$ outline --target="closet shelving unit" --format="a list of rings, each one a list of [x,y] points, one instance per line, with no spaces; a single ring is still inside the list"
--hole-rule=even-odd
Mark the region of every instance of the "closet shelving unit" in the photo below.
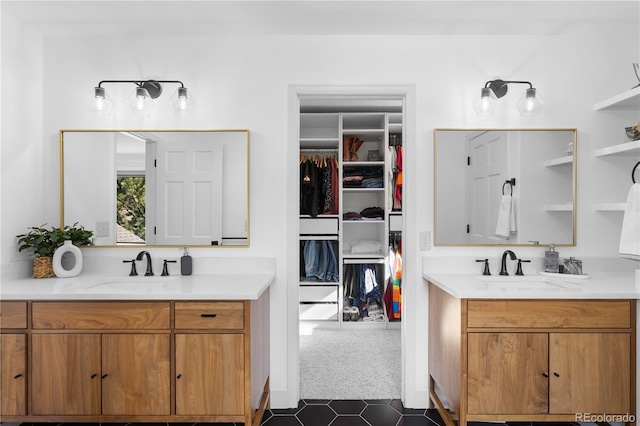
[[[300,114],[300,154],[310,157],[317,155],[333,156],[340,158],[339,126],[340,118],[338,113],[319,113],[315,114]],[[300,300],[299,311],[300,319],[307,320],[338,321],[339,292],[339,281],[321,281],[308,279],[300,273]],[[308,241],[339,241],[339,214],[333,214],[321,215],[313,217],[308,214],[301,214],[299,228],[301,245],[300,256],[302,256],[303,244]]]
[[[301,112],[300,117],[300,153],[335,152],[338,160],[339,182],[338,215],[300,215],[300,241],[330,239],[338,241],[339,282],[304,281],[301,272],[300,291],[300,320],[310,322],[319,327],[336,328],[370,328],[379,329],[400,327],[400,321],[389,321],[385,311],[384,321],[344,321],[342,317],[343,308],[348,303],[344,298],[344,288],[345,268],[355,264],[367,264],[374,268],[382,296],[388,283],[388,264],[389,232],[402,232],[402,211],[392,211],[389,174],[392,169],[389,142],[393,135],[400,140],[403,133],[402,112],[357,112],[335,110],[338,112]],[[343,184],[343,176],[357,169],[373,171],[382,176],[382,187],[348,187]],[[384,213],[380,220],[351,220],[343,218],[343,213],[358,212],[370,207],[381,207]],[[357,161],[347,161],[343,160],[343,143],[348,138],[358,138],[363,141],[357,152]],[[359,241],[378,242],[381,250],[373,252],[352,252],[352,244]]]
[[[640,87],[636,87],[600,102],[593,106],[596,111],[608,110],[613,111],[633,111],[640,112]],[[640,159],[640,141],[631,141],[612,145],[595,150],[594,157],[622,157],[620,158],[630,157],[636,160]],[[606,203],[598,203],[594,206],[596,211],[607,212],[623,212],[626,207],[626,202],[610,202]]]

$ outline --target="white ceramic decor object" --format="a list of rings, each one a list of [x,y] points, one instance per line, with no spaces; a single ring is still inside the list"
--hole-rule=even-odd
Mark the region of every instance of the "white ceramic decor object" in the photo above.
[[[82,269],[83,265],[83,259],[81,250],[77,247],[73,245],[71,241],[67,239],[64,244],[56,249],[53,256],[53,270],[56,276],[62,278],[78,276]],[[62,264],[62,256],[67,253],[71,253],[75,258],[75,263],[72,269],[65,269]]]

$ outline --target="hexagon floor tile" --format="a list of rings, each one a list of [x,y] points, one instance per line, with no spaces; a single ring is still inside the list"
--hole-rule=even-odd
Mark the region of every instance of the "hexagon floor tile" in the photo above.
[[[435,409],[405,409],[400,400],[301,400],[296,408],[290,409],[278,409],[266,410],[260,426],[444,426],[443,420]],[[156,423],[103,423],[104,426],[211,426],[242,426],[242,423],[226,423],[222,424],[206,423],[182,423],[178,424]],[[38,425],[76,426],[79,424],[49,423],[21,423],[25,426]],[[547,426],[542,423],[533,424],[529,422],[508,423],[503,426]],[[484,423],[474,422],[469,426],[495,426],[495,423]],[[580,426],[575,423],[554,423],[553,426]],[[96,423],[90,426],[100,426]]]

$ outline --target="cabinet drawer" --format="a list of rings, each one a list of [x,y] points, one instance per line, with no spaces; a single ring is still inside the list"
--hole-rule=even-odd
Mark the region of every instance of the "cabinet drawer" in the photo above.
[[[467,305],[468,321],[468,327],[525,328],[631,328],[631,301],[580,301],[574,300],[570,301],[512,300],[499,301],[469,300]]]
[[[389,230],[392,231],[402,231],[402,227],[403,219],[401,214],[390,214],[389,217]]]
[[[26,302],[0,302],[0,327],[9,329],[12,328],[27,328],[27,306]]]
[[[32,302],[32,321],[34,329],[88,329],[103,330],[116,329],[120,330],[129,329],[170,329],[170,302]]]
[[[328,218],[300,218],[299,234],[303,235],[338,235],[338,218],[334,217],[330,217]]]
[[[300,286],[300,302],[332,302],[337,303],[338,299],[338,291],[337,286]]]
[[[175,329],[223,329],[227,330],[231,329],[242,330],[244,327],[244,306],[243,302],[175,302]]]
[[[299,320],[338,320],[338,303],[301,303],[299,306]]]

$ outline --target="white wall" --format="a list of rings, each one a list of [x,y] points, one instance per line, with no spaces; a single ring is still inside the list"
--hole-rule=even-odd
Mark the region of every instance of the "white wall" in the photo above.
[[[40,226],[46,222],[44,210],[43,195],[44,180],[58,179],[56,176],[44,176],[42,169],[44,160],[42,123],[43,99],[43,37],[31,29],[27,28],[12,16],[6,13],[1,14],[1,100],[2,104],[1,117],[1,198],[1,218],[0,247],[2,276],[9,273],[30,274],[32,263],[25,262],[26,254],[18,254],[16,235],[27,232],[29,226]],[[46,163],[57,161],[58,156],[54,159],[46,159]],[[49,222],[57,226],[57,222]]]
[[[407,231],[414,237],[406,239],[404,287],[411,286],[415,299],[405,301],[405,312],[413,324],[425,324],[406,336],[407,349],[413,353],[406,366],[414,379],[405,395],[408,406],[425,406],[427,391],[427,291],[421,277],[422,256],[477,256],[497,258],[504,248],[437,248],[427,253],[418,252],[418,231],[433,230],[433,127],[578,127],[578,140],[578,247],[561,248],[561,256],[615,256],[622,215],[595,213],[592,205],[610,196],[622,198],[630,185],[626,164],[618,183],[614,165],[592,157],[593,149],[619,141],[613,137],[634,117],[627,113],[627,121],[612,114],[593,111],[593,104],[632,87],[635,79],[630,63],[638,60],[639,34],[625,35],[612,31],[576,36],[258,36],[215,37],[211,36],[46,37],[44,41],[44,105],[42,137],[20,116],[7,139],[3,130],[3,176],[20,176],[25,173],[13,167],[5,172],[4,151],[12,152],[24,149],[24,131],[32,132],[27,143],[46,160],[40,173],[14,187],[3,180],[3,226],[8,203],[20,218],[8,221],[3,231],[3,247],[12,248],[7,236],[19,233],[25,225],[42,222],[58,223],[58,170],[57,131],[62,128],[247,128],[251,130],[251,247],[246,249],[191,250],[193,256],[275,256],[276,280],[271,291],[271,380],[273,408],[293,405],[298,392],[289,373],[295,371],[291,340],[284,331],[291,325],[287,307],[298,302],[288,298],[287,268],[297,268],[297,260],[287,258],[286,231],[297,219],[282,212],[296,212],[297,195],[286,192],[287,179],[297,174],[297,165],[287,161],[287,145],[292,142],[287,131],[288,85],[413,85],[417,88],[415,140],[404,142],[415,144],[416,157],[405,159],[405,195],[415,210],[407,216]],[[179,79],[197,96],[198,108],[192,117],[175,117],[168,103],[158,106],[149,118],[132,117],[121,104],[132,88],[107,86],[117,105],[112,118],[92,117],[85,105],[98,80],[136,78]],[[539,117],[521,118],[514,107],[520,93],[515,89],[500,101],[494,117],[478,118],[470,103],[487,80],[496,77],[531,80],[547,102]],[[516,253],[524,257],[542,256],[542,248],[522,248]],[[18,202],[22,193],[35,194],[34,205]],[[174,249],[154,249],[154,258],[174,254]],[[2,254],[2,264],[10,262],[16,255]],[[103,252],[98,248],[87,255],[98,256]],[[6,65],[16,74],[23,69]],[[44,207],[42,216],[33,212]],[[6,63],[3,49],[3,75]]]

